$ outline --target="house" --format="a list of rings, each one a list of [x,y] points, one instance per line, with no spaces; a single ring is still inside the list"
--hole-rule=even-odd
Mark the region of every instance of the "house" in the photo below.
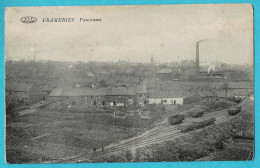
[[[42,90],[44,95],[44,100],[48,99],[48,97],[52,91],[53,90],[55,89],[56,85],[56,83],[50,82],[49,82],[45,84],[44,85]]]
[[[146,102],[147,98],[147,79],[143,79],[136,87],[135,92],[136,90],[136,100],[138,105],[143,106],[147,104],[147,100]]]
[[[236,89],[229,89],[228,92],[229,97],[244,98],[251,96],[253,93],[254,92],[253,89],[238,88]]]
[[[172,80],[173,76],[173,71],[171,69],[167,69],[166,68],[159,70],[156,74],[157,78],[160,78],[162,80]]]
[[[230,82],[226,83],[223,85],[223,89],[227,92],[228,97],[238,97],[243,98],[248,97],[254,93],[254,83],[249,81],[241,81],[239,82]]]
[[[183,94],[173,92],[169,91],[152,91],[154,92],[150,92],[149,91],[147,100],[148,104],[155,104],[170,105],[174,105],[178,104],[182,105],[183,103],[184,98]]]
[[[134,105],[135,103],[135,92],[132,92],[128,91],[129,89],[125,87],[111,87],[106,89],[105,97],[105,101],[107,102],[109,106],[123,106]]]
[[[146,97],[147,99],[146,92],[147,83],[144,79],[139,85],[131,87],[119,87],[97,88],[79,88],[75,87],[65,88],[67,87],[60,88],[56,88],[52,91],[50,95],[49,94],[48,102],[53,103],[58,103],[58,105],[63,106],[74,106],[74,105],[86,107],[87,106],[96,106],[100,107],[107,106],[111,107],[116,106],[132,106],[134,105],[141,106],[146,104]]]
[[[36,85],[31,83],[15,82],[8,82],[7,81],[5,91],[6,89],[5,95],[7,108],[11,107],[28,105],[34,103],[35,103],[43,99],[44,98],[42,90],[43,89],[43,85]]]
[[[51,93],[49,96],[48,102],[53,103],[58,103],[58,105],[63,106],[76,106],[74,105],[81,106],[91,106],[91,105],[95,106],[102,105],[104,100],[103,101],[103,97],[105,94],[105,89],[89,88],[55,88]]]

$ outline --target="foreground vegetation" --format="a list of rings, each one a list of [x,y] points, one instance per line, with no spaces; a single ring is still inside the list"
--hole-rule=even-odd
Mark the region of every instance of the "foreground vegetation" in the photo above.
[[[192,133],[187,136],[183,136],[171,141],[168,141],[164,143],[152,145],[148,147],[142,148],[135,150],[129,150],[114,154],[108,154],[94,159],[93,162],[124,162],[135,161],[140,162],[177,161],[183,161],[206,160],[252,160],[254,155],[253,150],[254,152],[254,103],[250,99],[246,99],[242,104],[242,112],[233,119],[227,122],[221,123],[221,124],[205,128],[201,131]]]
[[[45,160],[50,161],[68,156],[76,155],[82,152],[86,152],[91,151],[95,148],[101,148],[101,147],[120,140],[129,138],[144,130],[148,126],[162,117],[165,113],[161,107],[150,107],[150,119],[143,119],[136,115],[124,119],[122,118],[115,118],[108,113],[95,111],[72,111],[40,109],[36,112],[15,118],[11,118],[7,120],[6,134],[7,132],[6,140],[6,144],[8,163],[40,162]]]

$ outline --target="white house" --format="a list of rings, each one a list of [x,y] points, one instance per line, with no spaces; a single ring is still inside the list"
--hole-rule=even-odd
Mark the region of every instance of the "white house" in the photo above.
[[[178,105],[176,104],[182,105],[183,103],[184,96],[181,95],[173,92],[165,91],[155,91],[157,92],[152,92],[148,93],[148,95],[147,100],[148,104],[154,104],[171,105]]]

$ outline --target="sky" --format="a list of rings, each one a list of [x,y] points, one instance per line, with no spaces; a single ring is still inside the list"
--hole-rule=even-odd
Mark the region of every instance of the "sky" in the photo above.
[[[67,7],[10,7],[6,8],[5,28],[5,45],[6,59],[11,60],[32,59],[36,56],[36,60],[75,61],[115,61],[122,60],[136,62],[149,62],[151,57],[162,63],[176,61],[195,59],[195,43],[199,40],[208,39],[200,44],[200,61],[207,64],[217,61],[233,64],[253,64],[253,10],[251,5],[247,4],[213,4],[211,5],[155,5],[133,6],[89,6]],[[43,18],[75,18],[74,22],[43,22]],[[23,23],[19,20],[25,16],[32,16],[37,18],[37,22],[29,24]],[[95,22],[80,22],[80,18],[91,19],[101,19],[101,21]]]

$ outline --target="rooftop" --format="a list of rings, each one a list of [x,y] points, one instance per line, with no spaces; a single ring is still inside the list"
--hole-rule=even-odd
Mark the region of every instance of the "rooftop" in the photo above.
[[[27,92],[31,90],[33,86],[33,84],[31,83],[26,83],[16,82],[18,83],[14,82],[7,82],[5,88],[6,90],[10,91],[14,91]]]

